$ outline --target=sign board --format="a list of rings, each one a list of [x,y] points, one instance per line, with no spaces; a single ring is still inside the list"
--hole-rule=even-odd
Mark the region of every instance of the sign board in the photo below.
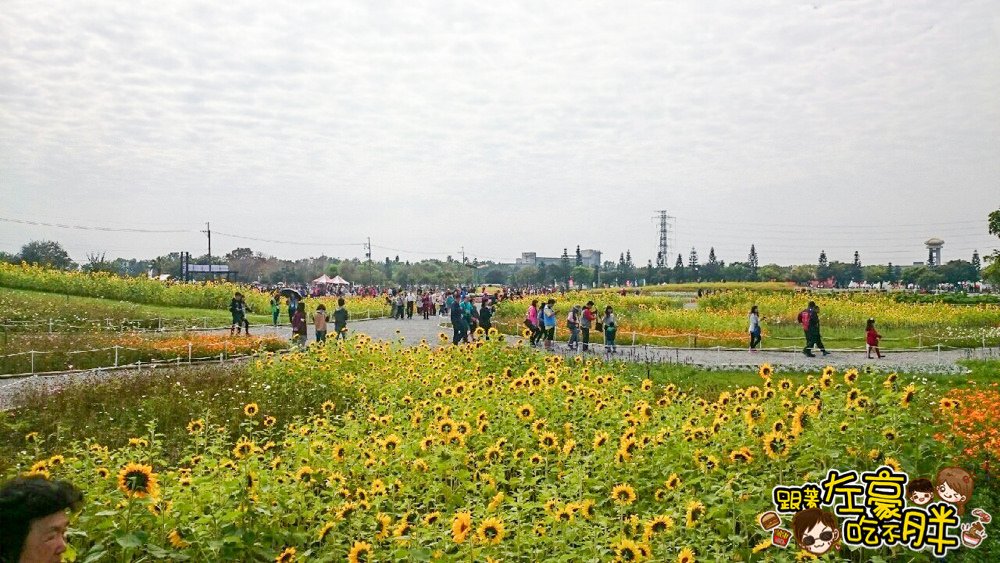
[[[192,264],[188,264],[188,272],[196,273],[229,273],[230,271],[228,265],[210,265]]]

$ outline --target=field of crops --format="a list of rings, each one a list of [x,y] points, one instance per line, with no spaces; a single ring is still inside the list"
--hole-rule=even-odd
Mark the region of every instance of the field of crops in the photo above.
[[[71,538],[78,560],[190,559],[194,560],[433,561],[576,561],[641,560],[672,561],[795,560],[795,551],[772,548],[756,517],[770,507],[770,490],[776,484],[818,479],[831,467],[863,471],[886,465],[917,475],[932,475],[941,465],[961,464],[982,475],[982,462],[996,459],[996,388],[990,387],[948,391],[936,383],[899,376],[830,372],[821,377],[765,372],[741,387],[712,392],[667,383],[676,367],[659,366],[647,376],[636,366],[549,357],[495,340],[456,347],[401,347],[360,337],[310,352],[262,359],[216,392],[177,383],[174,400],[134,415],[124,407],[115,416],[136,431],[131,437],[90,425],[70,440],[31,413],[0,418],[21,449],[9,461],[7,473],[32,472],[73,481],[87,492],[87,506],[75,521]],[[901,550],[844,550],[839,555],[854,560],[928,560],[925,556]],[[989,511],[997,496],[986,488],[977,494]],[[960,560],[998,555],[986,545]],[[986,412],[975,421],[959,410],[968,405]],[[61,407],[84,420],[81,407]]]
[[[599,313],[611,304],[618,318],[618,344],[625,344],[635,343],[674,346],[707,347],[745,347],[747,343],[748,314],[751,306],[757,305],[761,314],[764,346],[770,348],[801,347],[804,342],[801,326],[796,322],[797,315],[811,299],[819,305],[823,338],[828,347],[864,349],[866,319],[875,318],[885,349],[944,346],[957,347],[995,346],[1000,344],[1000,304],[985,301],[964,305],[939,302],[903,302],[892,295],[875,293],[810,293],[734,289],[714,292],[697,299],[696,308],[681,307],[683,298],[676,296],[621,295],[607,292],[576,292],[557,299],[560,339],[566,340],[565,317],[570,307],[594,299]],[[505,329],[518,331],[531,298],[501,304],[496,319]],[[598,333],[596,341],[603,341]]]

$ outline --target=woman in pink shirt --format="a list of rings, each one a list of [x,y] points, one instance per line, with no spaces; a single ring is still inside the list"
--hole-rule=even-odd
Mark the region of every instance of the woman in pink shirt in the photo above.
[[[538,299],[533,299],[526,313],[524,323],[531,332],[529,341],[532,346],[536,346],[541,337],[542,333],[538,321]]]

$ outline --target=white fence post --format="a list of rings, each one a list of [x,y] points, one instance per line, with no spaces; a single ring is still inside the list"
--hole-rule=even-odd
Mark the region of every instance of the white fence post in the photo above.
[[[53,320],[50,318],[48,322],[49,327],[49,331],[47,331],[51,334],[53,331]]]
[[[188,341],[187,345],[188,355],[188,363],[191,364],[192,360],[192,343]]]
[[[118,352],[119,348],[118,344],[113,346],[114,352],[114,367],[118,367],[119,363],[119,359]]]
[[[633,331],[632,336],[632,346],[635,346],[636,342],[636,331]]]
[[[30,351],[31,361],[31,373],[33,374],[35,370],[35,351],[31,350],[33,351]]]
[[[223,361],[223,353],[220,352],[219,360],[221,366],[224,362]]]

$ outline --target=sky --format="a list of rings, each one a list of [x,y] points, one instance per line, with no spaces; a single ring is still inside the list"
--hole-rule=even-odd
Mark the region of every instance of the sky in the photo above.
[[[742,261],[753,243],[762,263],[815,263],[821,249],[833,260],[899,264],[926,260],[925,239],[942,237],[944,261],[988,253],[1000,243],[987,232],[986,215],[1000,206],[1000,7],[996,0],[785,2],[656,1],[476,2],[433,1],[251,2],[45,2],[6,0],[0,6],[0,250],[14,252],[31,239],[58,239],[78,262],[91,252],[114,257],[152,257],[174,251],[206,252],[205,223],[211,222],[213,255],[244,247],[283,257],[362,256],[369,236],[374,258],[399,255],[402,260],[456,256],[511,262],[525,250],[558,257],[564,248],[596,248],[612,259],[628,248],[639,266],[655,258],[659,237],[656,210],[670,214],[669,264],[695,247],[704,263],[712,246],[721,261]]]

